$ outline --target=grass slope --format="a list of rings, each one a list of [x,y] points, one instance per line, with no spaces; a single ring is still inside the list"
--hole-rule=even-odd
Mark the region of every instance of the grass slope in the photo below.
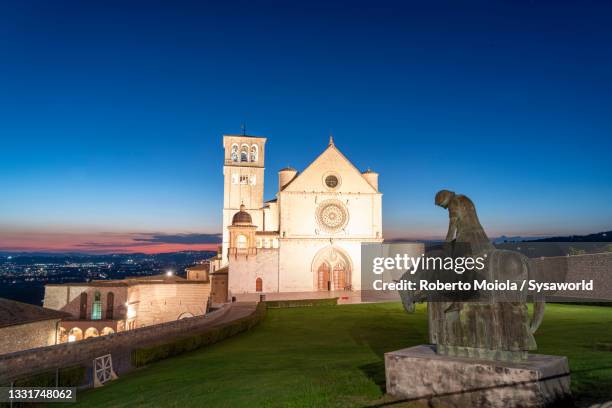
[[[269,310],[266,320],[253,330],[207,348],[157,363],[133,372],[102,388],[79,393],[77,405],[122,407],[145,406],[189,407],[194,406],[222,407],[257,406],[308,407],[319,406],[361,406],[374,405],[390,401],[384,394],[385,373],[382,353],[427,342],[426,308],[420,305],[415,314],[406,314],[398,303],[387,303]],[[565,355],[570,359],[573,392],[583,404],[595,400],[612,400],[612,351],[597,351],[594,346],[598,342],[612,343],[612,308],[564,305],[548,305],[546,316],[537,336],[539,353]]]

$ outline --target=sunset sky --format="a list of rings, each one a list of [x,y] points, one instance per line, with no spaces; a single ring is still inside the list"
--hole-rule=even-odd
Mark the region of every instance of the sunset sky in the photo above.
[[[331,131],[339,148],[360,169],[372,168],[380,173],[385,238],[437,238],[446,234],[447,214],[432,203],[436,191],[445,188],[469,195],[476,203],[482,223],[490,236],[582,234],[611,230],[612,111],[612,3],[544,2],[303,2],[299,5],[282,2],[103,2],[23,1],[0,4],[0,251],[162,252],[186,249],[215,249],[221,228],[222,182],[221,134],[239,132],[243,121],[249,134],[266,136],[266,199],[274,198],[278,169],[290,165],[302,171],[326,146]]]

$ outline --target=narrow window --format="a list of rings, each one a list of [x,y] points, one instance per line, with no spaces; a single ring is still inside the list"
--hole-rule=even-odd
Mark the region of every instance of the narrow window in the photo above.
[[[238,146],[237,144],[233,144],[231,150],[231,159],[233,162],[237,162],[239,161],[238,150]]]
[[[107,295],[106,316],[106,320],[113,320],[114,308],[114,293],[110,291]]]
[[[251,146],[250,157],[250,161],[253,162],[257,162],[258,158],[258,149],[257,145],[253,145]]]
[[[245,235],[240,234],[240,235],[237,236],[237,248],[240,249],[246,249],[247,247],[247,239]]]
[[[100,292],[96,291],[94,295],[94,300],[92,306],[91,319],[94,320],[100,320],[102,316],[102,307],[101,296]]]
[[[257,278],[256,281],[256,292],[262,292],[263,288],[263,282],[261,278]]]
[[[243,162],[248,162],[248,159],[249,149],[248,145],[243,145],[241,148],[240,157],[240,161]]]
[[[83,292],[82,292],[80,296],[80,314],[79,316],[80,320],[85,320],[87,317],[87,301],[88,303],[87,297],[87,293]]]

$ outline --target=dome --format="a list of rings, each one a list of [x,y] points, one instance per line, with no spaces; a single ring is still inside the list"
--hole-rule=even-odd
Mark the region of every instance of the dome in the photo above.
[[[369,168],[365,171],[361,173],[364,174],[378,174],[378,173],[374,171]]]
[[[289,171],[296,172],[298,171],[294,168],[292,167],[286,167],[282,169],[279,172]]]
[[[244,204],[241,204],[239,212],[235,213],[232,219],[232,225],[252,225],[252,219],[251,215],[247,212],[246,213]]]

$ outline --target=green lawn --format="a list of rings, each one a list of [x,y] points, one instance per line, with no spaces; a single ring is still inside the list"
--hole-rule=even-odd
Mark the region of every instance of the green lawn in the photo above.
[[[384,370],[383,353],[427,342],[426,307],[420,306],[415,314],[406,314],[399,304],[389,303],[268,310],[266,320],[251,331],[204,349],[153,364],[124,376],[100,389],[83,392],[78,395],[78,402],[82,405],[123,407],[142,406],[204,407],[281,406],[285,407],[358,406],[375,405],[391,401],[384,396]],[[582,405],[596,399],[612,400],[612,351],[597,351],[595,344],[599,342],[612,343],[612,307],[548,305],[545,320],[538,333],[539,353],[568,355],[572,371],[573,392]]]

